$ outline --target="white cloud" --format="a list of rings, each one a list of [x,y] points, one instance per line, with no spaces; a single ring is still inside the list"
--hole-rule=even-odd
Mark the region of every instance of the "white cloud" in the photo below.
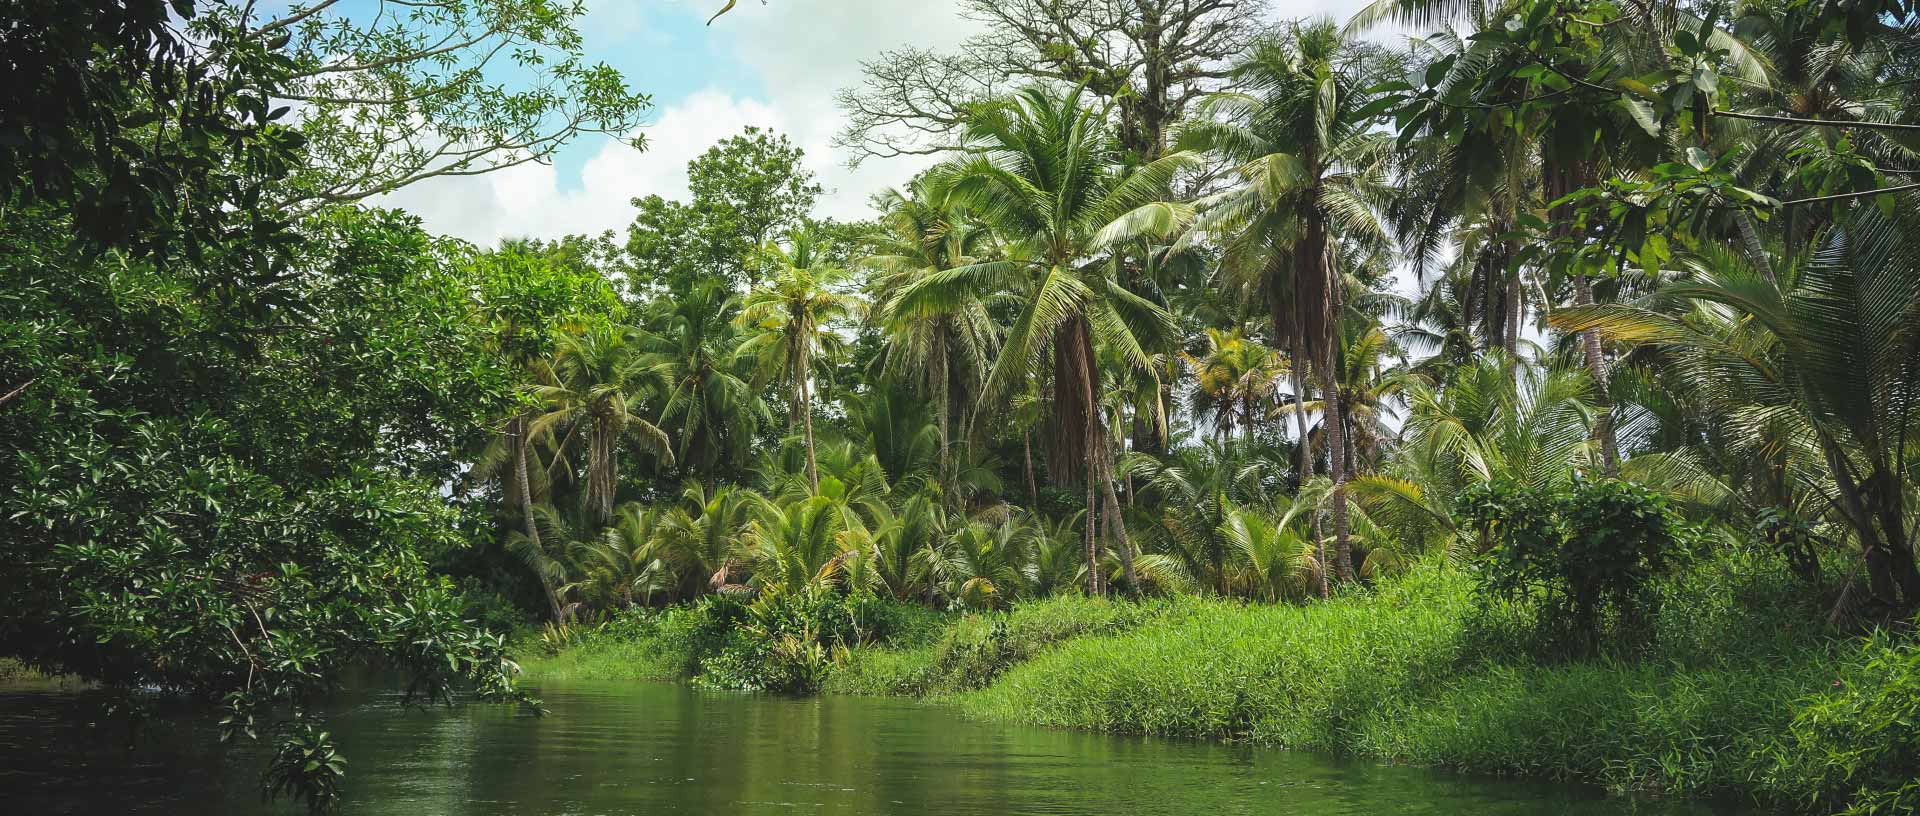
[[[870,196],[886,187],[900,184],[933,161],[929,156],[871,160],[852,170],[830,141],[845,122],[832,99],[837,90],[859,82],[862,62],[907,45],[941,50],[951,48],[978,30],[978,24],[960,17],[955,0],[834,0],[830,2],[779,0],[764,4],[742,4],[708,31],[731,40],[733,57],[759,77],[760,90],[709,88],[663,104],[654,123],[644,129],[650,147],[643,154],[609,138],[582,167],[578,178],[562,178],[554,166],[527,165],[476,177],[435,179],[374,202],[420,213],[430,229],[490,246],[505,236],[553,237],[623,228],[631,219],[630,199],[650,194],[685,198],[685,164],[717,141],[753,124],[783,132],[806,152],[808,165],[826,190],[815,214],[843,219],[868,218]],[[601,0],[590,15],[589,37],[596,42],[625,37],[648,40],[652,47],[671,48],[626,1]],[[1276,0],[1272,9],[1274,19],[1321,16],[1344,20],[1368,0]],[[686,8],[705,17],[705,3],[691,3]]]
[[[788,128],[782,112],[768,105],[710,89],[700,91],[662,110],[654,123],[643,129],[649,147],[643,152],[610,138],[582,167],[576,183],[564,185],[554,166],[529,164],[479,176],[436,179],[417,184],[375,202],[382,206],[397,206],[421,215],[431,230],[489,246],[507,237],[555,237],[576,233],[595,234],[608,229],[619,231],[632,220],[631,199],[653,194],[676,200],[688,197],[686,163],[718,141],[752,125],[784,131]]]

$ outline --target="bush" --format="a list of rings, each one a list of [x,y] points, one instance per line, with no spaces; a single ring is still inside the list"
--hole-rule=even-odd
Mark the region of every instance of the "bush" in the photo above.
[[[1632,640],[1645,634],[1644,628],[1658,610],[1657,579],[1671,575],[1697,537],[1655,492],[1616,479],[1576,480],[1566,490],[1548,491],[1507,483],[1479,484],[1464,491],[1458,500],[1459,514],[1467,527],[1478,531],[1487,553],[1477,564],[1483,611],[1514,610],[1528,616],[1535,644],[1565,644],[1578,654],[1593,654],[1605,640]]]
[[[1773,753],[1784,761],[1768,782],[1782,798],[1797,799],[1810,811],[1855,814],[1912,813],[1920,810],[1920,648],[1910,642],[1898,642],[1883,634],[1863,644],[1857,660],[1842,663],[1828,691],[1808,699]]]

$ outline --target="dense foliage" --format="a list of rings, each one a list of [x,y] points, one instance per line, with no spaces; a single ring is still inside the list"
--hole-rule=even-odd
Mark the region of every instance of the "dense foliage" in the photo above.
[[[627,134],[648,101],[581,53],[577,2],[421,0],[357,22],[331,0],[261,20],[243,3],[1,1],[0,194],[0,414],[1,652],[124,689],[153,685],[226,702],[234,729],[278,728],[273,784],[324,808],[344,766],[309,711],[352,664],[398,665],[429,700],[462,688],[513,695],[502,630],[539,621],[556,649],[591,641],[651,673],[738,687],[802,692],[857,676],[922,692],[993,688],[980,705],[1053,722],[1324,745],[1387,739],[1380,717],[1403,717],[1424,737],[1374,754],[1516,771],[1530,749],[1497,733],[1535,708],[1493,700],[1514,682],[1633,737],[1647,696],[1695,688],[1712,697],[1648,743],[1665,746],[1695,724],[1756,713],[1775,729],[1702,749],[1703,793],[1741,774],[1775,799],[1800,777],[1815,808],[1913,809],[1903,688],[1911,683],[1920,430],[1920,120],[1920,13],[1908,0],[1690,2],[1381,0],[1350,21],[1270,21],[1261,2],[966,1],[985,29],[954,53],[898,48],[840,97],[856,153],[933,157],[856,224],[815,218],[821,188],[785,136],[749,128],[690,163],[688,201],[638,197],[629,231],[470,246],[430,236],[413,217],[355,203],[424,179],[542,160],[578,134]],[[1705,661],[1680,616],[1744,607],[1746,586],[1713,579],[1728,560],[1766,575],[1796,638],[1755,638],[1728,662]],[[1584,760],[1565,774],[1653,776],[1642,753],[1606,744]],[[1791,718],[1786,706],[1839,656],[1844,682]],[[1736,689],[1774,648],[1792,669]],[[1390,23],[1417,35],[1402,49],[1366,36]],[[926,620],[957,609],[976,614],[937,634]]]

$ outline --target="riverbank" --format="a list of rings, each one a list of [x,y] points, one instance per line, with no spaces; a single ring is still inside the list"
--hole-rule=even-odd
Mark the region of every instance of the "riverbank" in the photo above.
[[[1544,660],[1485,636],[1468,578],[1456,570],[1429,567],[1370,591],[1303,606],[1257,606],[1193,599],[1122,602],[1059,598],[1019,605],[1009,612],[930,617],[879,644],[829,654],[817,683],[824,692],[936,698],[985,719],[1114,732],[1230,740],[1466,771],[1588,782],[1622,792],[1726,798],[1798,812],[1911,813],[1920,807],[1920,652],[1885,637],[1865,641],[1832,633],[1805,589],[1762,561],[1717,561],[1669,588],[1648,642],[1626,653],[1579,660]],[[704,666],[681,622],[587,635],[555,657],[527,661],[531,679],[685,678]]]

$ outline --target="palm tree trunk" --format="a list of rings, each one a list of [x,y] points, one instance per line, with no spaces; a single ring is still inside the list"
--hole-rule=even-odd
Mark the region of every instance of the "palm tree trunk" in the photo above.
[[[1038,512],[1037,481],[1036,483],[1031,446],[1031,429],[1023,429],[1022,433],[1024,461],[1024,472],[1029,501],[1028,510]]]
[[[1589,328],[1580,332],[1583,363],[1594,385],[1600,415],[1594,429],[1594,439],[1601,444],[1604,471],[1609,477],[1617,474],[1618,446],[1612,419],[1612,408],[1608,392],[1608,381],[1598,329]],[[1586,166],[1578,162],[1549,163],[1543,170],[1544,183],[1549,201],[1558,200],[1585,185]],[[1583,268],[1575,266],[1573,276],[1576,306],[1584,308],[1595,304],[1592,288]],[[1571,214],[1564,205],[1554,213],[1554,231],[1559,238],[1571,235],[1575,225]]]
[[[1617,474],[1619,457],[1617,437],[1612,417],[1612,406],[1608,388],[1608,378],[1603,357],[1601,342],[1597,329],[1588,328],[1581,331],[1580,336],[1584,364],[1593,382],[1597,397],[1595,406],[1600,409],[1594,433],[1601,445],[1604,471],[1609,477]],[[1576,305],[1583,308],[1595,305],[1590,283],[1583,271],[1576,271],[1574,276]]]
[[[1347,474],[1345,464],[1346,435],[1343,429],[1341,399],[1331,373],[1322,371],[1323,403],[1323,422],[1328,438],[1330,473],[1333,485],[1331,515],[1333,520],[1335,541],[1334,565],[1337,577],[1345,582],[1353,578],[1345,489]]]
[[[1083,425],[1082,443],[1084,468],[1082,474],[1086,489],[1085,552],[1089,574],[1088,587],[1091,595],[1105,595],[1105,589],[1100,563],[1097,530],[1100,517],[1098,481],[1103,476],[1099,463],[1104,442],[1100,434],[1101,425],[1095,387],[1097,368],[1089,327],[1084,317],[1078,317],[1062,328],[1064,342],[1057,342],[1056,354],[1067,354],[1071,374],[1079,380],[1080,414],[1077,418]],[[1065,403],[1056,402],[1057,410]]]
[[[1507,301],[1508,315],[1502,345],[1510,360],[1517,359],[1518,341],[1521,329],[1521,324],[1525,317],[1523,300],[1524,290],[1519,271],[1515,269],[1508,283]]]
[[[935,329],[933,354],[935,386],[934,408],[938,415],[939,443],[939,475],[943,490],[951,472],[950,463],[949,416],[951,410],[948,365],[946,354],[945,329],[944,322]]]
[[[1297,324],[1292,327],[1289,354],[1291,371],[1290,375],[1296,403],[1295,417],[1297,426],[1300,482],[1303,486],[1313,478],[1314,466],[1305,409],[1307,398],[1302,373],[1304,362],[1301,352],[1302,341]],[[1316,587],[1318,595],[1323,598],[1329,597],[1328,564],[1325,542],[1320,530],[1318,514],[1314,512],[1311,523],[1312,533],[1315,543],[1317,564]]]
[[[797,348],[795,355],[797,362],[795,375],[797,409],[801,415],[804,426],[804,439],[807,473],[810,486],[814,492],[818,491],[819,483],[811,405],[810,361],[807,347],[803,341]]]
[[[1084,528],[1084,546],[1088,572],[1088,591],[1090,595],[1099,596],[1104,594],[1101,584],[1101,575],[1098,554],[1097,531],[1098,508],[1091,456],[1088,457],[1088,471],[1085,475],[1086,503],[1086,516]]]
[[[541,548],[538,526],[533,511],[533,503],[527,464],[530,452],[530,442],[528,428],[528,419],[524,414],[514,418],[509,425],[509,432],[514,449],[516,486],[520,501],[526,535],[532,547],[538,552]],[[556,593],[546,576],[540,575],[538,579],[549,602],[552,618],[556,623],[561,620],[563,612]]]
[[[1112,458],[1111,453],[1103,443],[1101,448],[1102,470],[1100,481],[1104,492],[1105,518],[1106,533],[1113,540],[1121,562],[1128,592],[1138,592],[1138,582],[1135,570],[1131,542],[1125,527],[1120,504],[1116,495],[1111,471]]]

